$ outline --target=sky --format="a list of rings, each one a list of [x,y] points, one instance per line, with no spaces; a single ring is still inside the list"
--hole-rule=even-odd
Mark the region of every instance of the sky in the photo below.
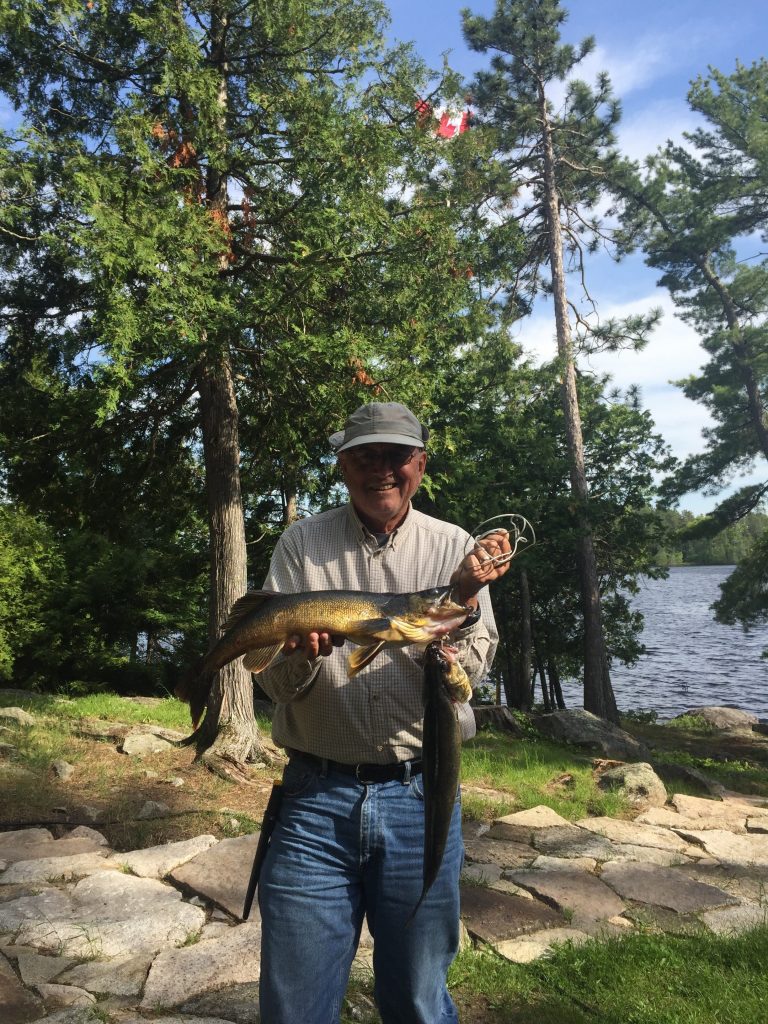
[[[640,4],[623,0],[573,0],[562,5],[570,14],[560,32],[564,42],[577,43],[590,34],[595,38],[596,49],[580,66],[579,77],[593,83],[597,72],[608,71],[615,94],[621,99],[623,115],[617,131],[620,150],[638,160],[700,123],[685,101],[690,82],[712,67],[728,75],[734,71],[737,61],[748,65],[765,55],[768,34],[768,8],[763,0],[734,0],[727,5],[721,0],[645,0]],[[595,357],[584,369],[610,373],[616,386],[640,385],[643,405],[650,410],[657,428],[678,457],[703,450],[702,430],[711,422],[704,407],[687,399],[672,382],[696,372],[707,359],[694,331],[677,318],[667,292],[657,287],[657,272],[645,266],[640,254],[616,264],[606,256],[593,262],[589,269],[589,285],[601,319],[662,308],[662,323],[643,352]],[[445,52],[450,65],[469,80],[477,69],[487,66],[488,56],[469,51],[462,37],[460,10],[467,6],[474,14],[492,15],[494,0],[431,0],[388,0],[391,14],[390,39],[413,42],[417,51],[430,65],[439,69]],[[542,304],[531,317],[521,322],[515,337],[527,352],[550,359],[555,350],[552,308]],[[764,479],[764,472],[740,478],[718,496],[691,493],[683,497],[679,506],[700,515],[710,510],[720,498],[748,482]]]

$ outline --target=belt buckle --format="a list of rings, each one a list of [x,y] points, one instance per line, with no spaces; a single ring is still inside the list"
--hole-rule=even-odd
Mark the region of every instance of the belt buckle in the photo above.
[[[368,784],[365,779],[361,777],[360,772],[362,765],[359,763],[355,765],[355,773],[354,773],[356,781],[362,785]]]

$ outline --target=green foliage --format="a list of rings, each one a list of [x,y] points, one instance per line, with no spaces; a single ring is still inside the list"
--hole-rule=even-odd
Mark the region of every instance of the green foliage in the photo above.
[[[42,649],[50,643],[45,614],[52,588],[59,584],[62,571],[62,555],[51,531],[39,520],[20,508],[0,503],[0,680],[8,681],[12,676],[15,661],[20,651],[32,648]]]

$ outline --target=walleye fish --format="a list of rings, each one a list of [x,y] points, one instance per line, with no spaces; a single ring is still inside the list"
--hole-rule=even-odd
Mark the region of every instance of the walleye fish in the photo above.
[[[404,646],[416,643],[426,644],[452,631],[464,621],[470,609],[453,601],[451,585],[408,594],[380,594],[352,591],[318,591],[295,594],[279,594],[268,591],[249,591],[233,605],[220,637],[209,652],[176,688],[176,695],[189,703],[195,727],[202,715],[214,674],[234,659],[244,655],[243,666],[256,675],[269,667],[292,635],[319,632],[341,635],[359,646],[348,658],[348,676],[353,676],[372,661],[385,646]]]
[[[465,672],[457,662],[450,663],[442,651],[440,642],[430,642],[426,650],[424,660],[424,698],[425,702],[422,744],[422,779],[425,821],[423,875],[423,886],[418,902],[409,916],[406,926],[411,922],[437,876],[443,857],[448,836],[459,784],[461,757],[461,735],[454,698],[464,703],[471,695],[472,689]]]

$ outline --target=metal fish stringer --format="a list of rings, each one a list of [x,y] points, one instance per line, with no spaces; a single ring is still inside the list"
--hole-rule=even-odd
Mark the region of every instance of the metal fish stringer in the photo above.
[[[509,536],[511,551],[503,555],[492,556],[485,564],[490,568],[506,564],[514,558],[523,547],[530,548],[536,543],[535,531],[529,521],[521,515],[512,513],[506,513],[489,518],[478,525],[472,533],[472,538],[475,544],[481,540],[497,531],[500,527],[506,530]],[[488,528],[491,523],[499,524]],[[498,521],[505,520],[503,525]]]

